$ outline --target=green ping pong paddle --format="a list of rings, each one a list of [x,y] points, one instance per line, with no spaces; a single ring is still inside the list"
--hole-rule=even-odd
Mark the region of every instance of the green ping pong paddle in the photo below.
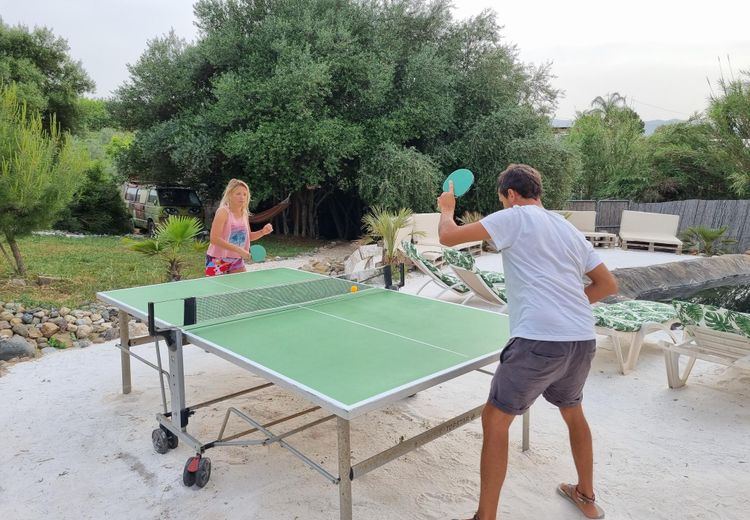
[[[261,245],[256,245],[251,246],[249,251],[252,258],[253,262],[263,262],[266,257],[266,252],[265,248]]]
[[[448,182],[453,181],[454,195],[457,197],[464,195],[471,187],[474,181],[474,175],[469,169],[457,169],[450,174],[445,180],[443,184],[443,192],[447,192],[450,190]]]

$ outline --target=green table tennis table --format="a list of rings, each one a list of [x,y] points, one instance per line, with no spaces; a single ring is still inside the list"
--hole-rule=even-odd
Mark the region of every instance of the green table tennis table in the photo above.
[[[182,441],[197,454],[187,460],[183,474],[183,483],[203,487],[210,477],[210,460],[203,455],[207,449],[223,446],[280,444],[339,487],[340,519],[352,519],[352,480],[480,416],[483,404],[377,454],[351,465],[350,421],[436,385],[499,360],[500,351],[510,335],[507,315],[287,268],[278,268],[231,275],[174,282],[98,293],[97,298],[120,309],[121,354],[123,394],[130,392],[130,360],[132,356],[156,368],[162,378],[163,412],[157,414],[158,427],[153,431],[152,441],[157,452],[165,453]],[[265,388],[273,383],[309,400],[313,407],[263,425],[237,408],[229,408],[217,438],[204,442],[187,432],[189,420],[199,408]],[[193,405],[186,404],[183,347],[190,343],[264,378],[268,383]],[[338,475],[333,474],[287,442],[292,434],[335,418],[337,426],[338,454]],[[166,339],[169,369],[163,368],[159,354],[156,364],[132,352],[132,346],[155,342],[158,355],[160,338]],[[281,422],[320,410],[330,414],[282,434],[271,430]],[[257,440],[223,435],[230,415],[248,423]],[[128,321],[131,316],[149,323],[149,337],[129,338]],[[524,416],[523,448],[528,449],[528,416]],[[168,381],[170,406],[165,399],[164,378]]]

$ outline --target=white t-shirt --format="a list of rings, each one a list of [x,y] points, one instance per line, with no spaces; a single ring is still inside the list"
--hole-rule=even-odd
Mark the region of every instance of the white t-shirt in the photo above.
[[[562,216],[535,205],[523,205],[496,212],[482,219],[482,224],[502,254],[507,294],[511,336],[544,341],[582,341],[595,339],[594,320],[590,304],[584,292],[583,275],[598,266],[602,261],[591,245],[580,232]]]

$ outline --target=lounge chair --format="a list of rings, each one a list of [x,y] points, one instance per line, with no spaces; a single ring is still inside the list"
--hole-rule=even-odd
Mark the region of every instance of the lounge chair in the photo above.
[[[556,210],[555,212],[563,216],[577,229],[583,233],[587,240],[591,242],[594,246],[607,247],[615,247],[617,244],[617,235],[613,233],[603,232],[597,232],[595,227],[596,217],[596,211],[570,211],[566,210],[560,211]]]
[[[431,261],[418,252],[416,246],[406,239],[401,242],[401,248],[414,265],[423,273],[428,277],[427,281],[414,294],[418,294],[431,283],[438,285],[443,290],[436,296],[439,298],[448,291],[462,298],[460,304],[464,303],[473,296],[471,290],[454,275],[442,271]]]
[[[593,312],[595,319],[595,327],[597,334],[609,337],[612,342],[622,374],[628,374],[635,369],[640,352],[646,336],[654,332],[664,332],[676,343],[676,339],[670,327],[678,322],[675,310],[671,305],[662,303],[638,300],[630,300],[611,304],[597,304],[593,306]],[[630,335],[630,344],[627,353],[623,353],[623,346],[621,340],[622,335]]]
[[[491,304],[500,306],[500,312],[505,312],[507,309],[507,302],[504,285],[490,285],[482,278],[478,272],[453,265],[451,267],[457,276],[464,284],[470,288],[474,295]]]
[[[742,313],[708,305],[675,301],[673,305],[686,333],[683,342],[674,344],[664,342],[660,343],[664,351],[669,388],[678,388],[684,386],[697,359],[750,371],[750,314]],[[680,358],[683,354],[688,357],[686,363],[680,374]]]
[[[414,233],[414,243],[420,248],[431,248],[440,252],[444,246],[440,242],[438,232],[440,217],[440,213],[414,213],[412,217]],[[482,241],[474,241],[454,245],[453,249],[466,251],[472,254],[481,254],[482,248]]]
[[[663,251],[681,254],[683,242],[677,238],[679,223],[679,215],[643,212],[623,210],[619,233],[622,249],[642,249],[650,251]]]

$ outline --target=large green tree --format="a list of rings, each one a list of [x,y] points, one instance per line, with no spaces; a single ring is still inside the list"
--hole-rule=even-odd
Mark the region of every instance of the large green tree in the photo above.
[[[13,261],[1,242],[2,253],[19,274],[25,274],[26,269],[16,239],[50,225],[60,210],[70,201],[78,186],[87,162],[83,150],[75,146],[69,136],[60,131],[53,115],[50,124],[50,131],[45,130],[41,114],[35,112],[29,113],[24,103],[20,101],[16,86],[11,86],[0,89],[0,230],[12,252]]]
[[[643,139],[644,123],[636,113],[625,105],[625,98],[614,92],[605,99],[599,96],[592,103],[592,109],[577,115],[567,139],[572,146],[576,147],[580,155],[581,163],[580,172],[575,182],[575,195],[582,199],[595,199],[613,197],[630,197],[646,188],[651,182],[651,173],[647,165]]]
[[[633,193],[634,198],[641,201],[654,202],[695,198],[700,199],[720,199],[737,197],[732,190],[730,175],[733,170],[726,151],[716,136],[714,128],[702,118],[696,117],[688,121],[659,127],[654,134],[645,140],[646,161],[650,168],[651,176],[650,182],[640,185],[639,190]]]
[[[12,27],[4,24],[0,18],[0,84],[9,84],[13,81],[17,86],[17,95],[20,100],[25,102],[30,112],[39,112],[42,116],[46,129],[51,129],[53,116],[62,130],[78,131],[79,96],[94,90],[95,85],[83,68],[80,62],[75,60],[70,56],[68,43],[65,39],[55,36],[50,29],[41,27],[30,30],[22,25]]]
[[[546,127],[558,93],[550,86],[549,65],[534,67],[520,62],[516,48],[501,41],[501,27],[491,11],[460,23],[452,20],[450,2],[322,0],[199,0],[194,8],[201,37],[191,45],[170,34],[152,40],[138,62],[130,67],[130,78],[117,90],[112,112],[123,125],[137,131],[133,143],[118,154],[121,172],[173,182],[179,180],[201,187],[209,197],[217,197],[230,176],[249,181],[254,202],[280,199],[293,192],[290,224],[276,227],[296,234],[317,235],[319,214],[338,215],[337,222],[359,222],[361,214],[346,214],[370,205],[433,209],[440,178],[456,167],[470,167],[478,174],[480,187],[491,186],[490,193],[474,199],[477,206],[468,209],[490,211],[497,208],[493,181],[512,155],[508,143],[520,139],[534,143],[553,179],[565,180],[559,188],[564,191],[570,171],[566,146],[554,146]],[[472,143],[481,140],[491,149],[495,161],[486,161]],[[533,146],[516,145],[522,156],[534,160]],[[477,134],[477,126],[494,133]]]
[[[750,72],[745,71],[738,78],[730,80],[721,79],[719,83],[719,93],[712,96],[707,114],[709,122],[714,130],[714,137],[726,155],[727,166],[729,170],[728,175],[732,182],[732,187],[737,195],[746,196],[750,193]]]

